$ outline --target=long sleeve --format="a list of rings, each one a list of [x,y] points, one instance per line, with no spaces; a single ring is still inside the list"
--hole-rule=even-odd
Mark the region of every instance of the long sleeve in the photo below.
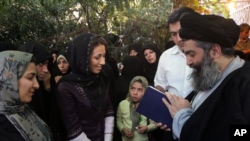
[[[157,129],[157,127],[153,122],[152,120],[149,120],[150,124],[149,122],[149,125],[147,125],[148,129],[147,132],[150,132],[156,129]]]
[[[172,130],[173,130],[173,134],[175,138],[180,138],[180,134],[183,126],[187,120],[188,120],[191,115],[192,115],[193,111],[191,108],[185,108],[176,113],[173,119]]]
[[[121,110],[122,106],[121,108],[121,103],[120,103],[117,110],[117,118],[116,123],[118,128],[121,133],[122,133],[122,129],[125,127],[122,120],[123,120],[122,113],[122,108]]]
[[[113,137],[114,125],[114,117],[112,116],[108,116],[110,117],[106,117],[105,120],[105,126],[104,137],[105,135],[104,140],[105,141],[112,141]]]
[[[82,132],[80,135],[75,138],[69,141],[90,141],[86,135],[86,134]]]
[[[77,111],[77,108],[74,99],[69,86],[71,84],[67,82],[61,82],[58,86],[57,92],[58,91],[56,98],[57,97],[60,111],[62,116],[63,122],[67,132],[68,139],[73,139],[80,135],[82,133],[82,129]]]
[[[168,82],[166,78],[165,77],[166,75],[165,74],[166,72],[163,67],[165,65],[164,60],[165,62],[165,54],[167,53],[163,53],[160,58],[159,61],[157,69],[154,80],[154,85],[157,86],[157,85],[161,86],[165,91],[168,84]]]

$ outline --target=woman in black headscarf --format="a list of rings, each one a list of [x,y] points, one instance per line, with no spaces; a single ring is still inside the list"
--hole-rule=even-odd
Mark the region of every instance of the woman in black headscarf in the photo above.
[[[108,92],[109,80],[106,75],[102,68],[105,63],[105,56],[107,43],[103,38],[92,33],[85,33],[76,37],[69,46],[68,51],[68,59],[71,69],[72,69],[72,73],[62,77],[58,84],[58,89],[57,98],[60,110],[62,115],[63,121],[65,127],[67,132],[67,136],[68,140],[82,140],[86,141],[90,140],[97,141],[111,141],[113,132],[114,120],[114,113],[111,104]]]
[[[142,47],[140,43],[133,43],[129,45],[128,48],[128,52],[129,56],[135,56],[139,53],[141,52],[141,47]]]
[[[53,93],[51,97],[50,117],[50,121],[49,125],[52,131],[54,141],[65,141],[66,139],[66,133],[65,128],[62,121],[62,117],[60,113],[59,108],[57,104],[58,103],[56,98],[57,88],[57,84],[53,89]],[[69,65],[68,59],[67,52],[60,52],[56,55],[58,56],[56,59],[56,64],[55,69],[53,73],[54,77],[56,83],[58,83],[61,78],[71,72],[71,69]]]
[[[57,64],[54,71],[55,80],[56,84],[60,79],[61,77],[66,75],[70,73],[71,71],[71,69],[69,65],[68,59],[67,52],[60,52],[56,55],[59,57],[56,58],[56,62]]]
[[[144,59],[145,72],[145,76],[149,83],[149,85],[154,86],[154,78],[156,73],[159,60],[161,53],[161,52],[157,46],[156,44],[152,43],[148,43],[143,46],[142,51],[144,56],[143,61]]]

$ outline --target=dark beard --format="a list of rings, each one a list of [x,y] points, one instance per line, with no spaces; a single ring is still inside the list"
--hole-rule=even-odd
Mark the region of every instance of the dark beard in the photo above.
[[[194,70],[192,74],[192,76],[194,81],[193,82],[194,91],[202,91],[207,90],[213,87],[216,83],[221,77],[220,66],[214,62],[210,55],[208,54],[203,58],[202,63],[201,63],[197,66],[189,66],[195,69]]]

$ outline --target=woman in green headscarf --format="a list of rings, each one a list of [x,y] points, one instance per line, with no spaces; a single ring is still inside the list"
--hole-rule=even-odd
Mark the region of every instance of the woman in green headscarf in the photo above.
[[[49,127],[25,104],[30,102],[34,94],[35,90],[39,88],[39,85],[36,78],[36,67],[34,61],[33,55],[28,53],[17,51],[4,51],[0,53],[0,140],[17,141],[51,141],[51,133]]]
[[[120,131],[122,134],[122,140],[125,141],[148,141],[148,137],[147,132],[150,132],[157,128],[156,127],[152,122],[151,120],[146,120],[148,119],[144,116],[136,112],[136,109],[139,103],[143,96],[148,85],[148,82],[145,77],[141,76],[135,76],[131,81],[129,87],[129,92],[127,97],[125,100],[121,101],[118,107],[117,114],[117,126]]]

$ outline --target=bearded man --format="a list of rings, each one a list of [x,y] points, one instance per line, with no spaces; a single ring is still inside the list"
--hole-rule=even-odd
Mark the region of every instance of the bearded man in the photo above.
[[[179,33],[184,42],[184,52],[186,56],[187,65],[194,69],[192,76],[194,80],[193,86],[195,90],[185,99],[166,92],[166,96],[170,100],[171,106],[164,98],[163,101],[168,108],[173,118],[172,130],[175,137],[185,141],[226,141],[230,140],[230,125],[243,125],[250,124],[250,73],[250,63],[245,61],[234,55],[234,51],[233,46],[236,44],[240,29],[233,20],[220,17],[219,20],[213,20],[209,17],[195,13],[190,13],[188,14],[184,14],[180,19],[181,28]],[[166,125],[162,125],[161,123],[157,123],[162,129],[169,130]]]

